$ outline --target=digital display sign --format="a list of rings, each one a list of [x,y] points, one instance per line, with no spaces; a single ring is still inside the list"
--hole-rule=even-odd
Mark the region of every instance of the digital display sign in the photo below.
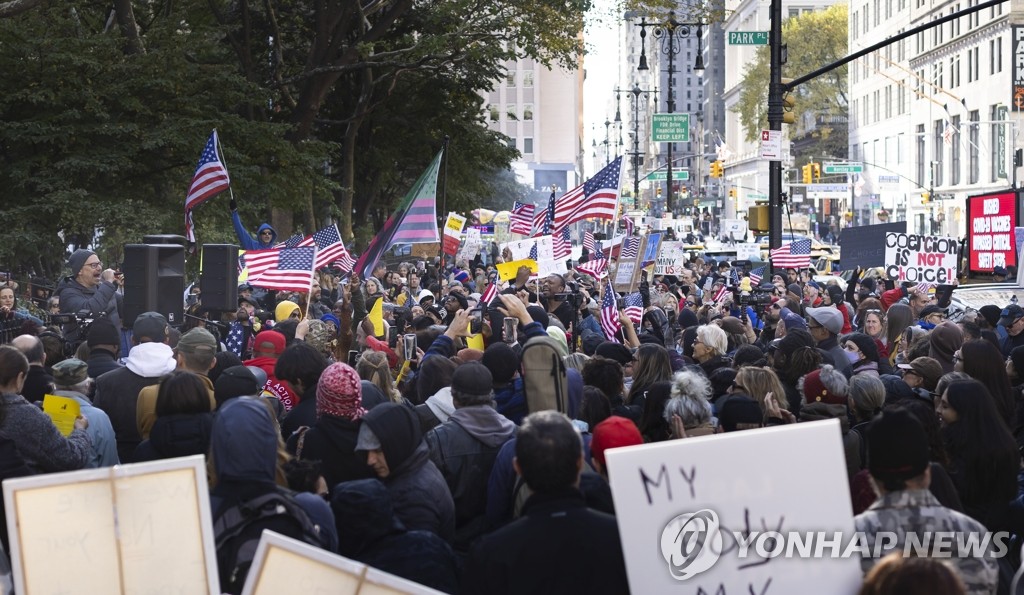
[[[1019,224],[1015,192],[1003,192],[969,197],[967,205],[967,233],[969,260],[969,271],[974,272],[990,273],[995,266],[1016,266],[1014,228]]]

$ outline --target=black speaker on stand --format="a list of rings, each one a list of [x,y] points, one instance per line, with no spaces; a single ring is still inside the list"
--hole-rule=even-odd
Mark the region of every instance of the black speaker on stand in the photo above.
[[[171,244],[130,244],[125,246],[125,256],[122,270],[125,276],[124,293],[124,327],[131,327],[140,313],[154,311],[164,315],[171,326],[179,326],[183,323],[184,295],[185,249],[183,245]]]
[[[230,244],[205,244],[202,249],[202,271],[200,280],[201,300],[203,307],[209,310],[225,312],[234,312],[238,306],[237,296],[238,280],[238,258],[239,246]]]

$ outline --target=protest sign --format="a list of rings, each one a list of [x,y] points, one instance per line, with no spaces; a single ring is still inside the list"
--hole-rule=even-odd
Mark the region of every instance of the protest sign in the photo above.
[[[823,532],[831,536],[840,532],[850,540],[854,527],[840,425],[836,419],[671,441],[609,450],[606,456],[631,593],[826,593],[841,595],[857,593],[861,580],[860,557],[800,556],[801,551],[772,554],[778,542],[790,549],[794,542],[781,537],[792,532]],[[801,465],[791,465],[778,456],[780,452],[802,452]]]
[[[21,593],[93,593],[120,594],[149,592],[157,585],[162,592],[220,594],[204,456],[191,457],[5,480],[3,486],[16,592]]]
[[[467,218],[453,212],[449,214],[445,225],[443,239],[443,253],[450,255],[455,255],[458,249],[463,228],[467,220]]]
[[[1016,266],[1016,253],[1014,249],[1014,229],[1018,224],[1019,218],[1016,192],[1002,192],[993,194],[970,196],[967,200],[968,271],[988,273],[996,266]]]
[[[843,270],[853,270],[859,266],[864,269],[881,266],[886,262],[886,233],[906,233],[906,221],[889,223],[843,228],[839,240],[841,259],[840,263]]]
[[[466,228],[465,238],[458,250],[457,260],[461,260],[472,261],[479,253],[483,244],[481,236],[481,231],[477,228]]]
[[[642,255],[641,261],[645,266],[649,263],[656,263],[662,241],[665,234],[661,233],[650,233],[647,236]]]
[[[737,260],[753,260],[757,261],[761,260],[761,246],[757,243],[751,242],[749,243],[736,243],[735,246]]]
[[[685,242],[677,241],[663,241],[661,244],[655,266],[654,275],[680,275],[685,266],[687,258],[685,246]]]
[[[51,419],[62,435],[68,436],[74,431],[74,424],[77,418],[81,413],[81,409],[79,403],[73,398],[65,397],[49,394],[45,394],[43,400],[43,410]]]
[[[498,263],[496,267],[499,277],[503,281],[507,281],[515,279],[518,269],[522,266],[528,266],[533,274],[537,274],[539,270],[537,261],[530,259],[522,259],[505,263]]]
[[[554,260],[552,236],[540,236],[540,237],[508,242],[501,245],[501,250],[503,254],[506,248],[511,252],[513,260],[519,260],[529,258],[531,250],[535,244],[537,247],[537,256],[536,260]]]
[[[402,595],[441,595],[439,592],[419,584],[370,567],[364,564],[307,544],[266,529],[261,537],[241,595],[276,595],[282,593],[334,593],[356,595]]]
[[[959,245],[955,238],[898,233],[887,233],[885,240],[885,272],[888,277],[901,282],[906,281],[916,283],[949,284],[956,280],[957,272],[957,257]]]

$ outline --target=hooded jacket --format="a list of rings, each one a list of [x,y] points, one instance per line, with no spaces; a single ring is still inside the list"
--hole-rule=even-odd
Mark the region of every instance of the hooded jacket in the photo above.
[[[360,422],[332,415],[321,415],[315,424],[304,432],[292,434],[287,440],[287,450],[301,460],[321,460],[321,472],[329,489],[333,490],[338,483],[374,477],[372,469],[367,466],[365,456],[355,452]],[[301,438],[302,445],[301,452],[297,449]]]
[[[203,413],[199,414],[182,414],[158,417],[153,424],[148,439],[140,443],[135,452],[135,461],[140,462],[201,454],[206,455],[209,451],[213,422],[213,413]]]
[[[235,231],[238,238],[240,247],[246,250],[254,250],[271,248],[276,244],[277,234],[273,227],[267,223],[261,224],[254,239],[250,234],[241,221],[237,211],[232,211],[231,215]],[[272,233],[271,241],[263,244],[260,240],[260,232],[265,229],[269,229]]]
[[[391,495],[396,514],[406,527],[413,530],[427,530],[437,534],[450,543],[454,539],[455,527],[455,511],[451,494],[442,474],[430,459],[428,447],[424,441],[417,416],[411,407],[395,403],[384,403],[371,410],[361,420],[378,439],[390,473],[383,480]]]
[[[264,387],[264,389],[280,400],[285,409],[289,411],[298,404],[300,400],[297,394],[291,389],[289,385],[278,380],[274,374],[277,358],[262,356],[256,358],[244,361],[244,365],[257,367],[263,370],[266,374],[268,379]]]
[[[61,313],[76,314],[83,310],[87,310],[92,318],[105,317],[111,321],[117,329],[121,328],[120,310],[122,297],[113,283],[105,281],[92,288],[87,288],[72,277],[65,277],[56,287],[54,295],[59,298]],[[64,336],[73,342],[79,339],[79,326],[77,322],[71,322],[64,326]]]
[[[492,407],[484,405],[457,408],[447,422],[436,427],[426,434],[425,439],[430,452],[430,458],[443,475],[455,503],[456,519],[456,549],[467,549],[472,540],[483,533],[487,524],[485,517],[488,480],[498,451],[505,442],[515,435],[516,426]]]

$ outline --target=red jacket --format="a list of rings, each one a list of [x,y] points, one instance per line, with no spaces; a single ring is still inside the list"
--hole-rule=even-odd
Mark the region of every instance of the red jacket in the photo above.
[[[253,366],[261,368],[267,375],[268,379],[263,389],[279,399],[286,410],[290,410],[299,403],[300,398],[291,388],[288,384],[277,379],[274,373],[274,369],[277,359],[269,357],[259,357],[243,362],[247,366]]]
[[[882,293],[880,299],[883,310],[887,311],[890,306],[898,302],[902,299],[907,296],[905,289],[900,287],[890,290],[888,290]]]

